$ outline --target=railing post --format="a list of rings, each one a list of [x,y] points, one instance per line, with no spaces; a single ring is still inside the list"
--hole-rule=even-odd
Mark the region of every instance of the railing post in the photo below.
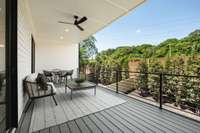
[[[162,89],[163,91],[163,74],[161,72],[160,77],[160,82],[159,95],[159,104],[160,104],[159,108],[162,109],[162,99],[163,97],[162,93],[163,95]]]
[[[119,76],[119,72],[120,71],[116,70],[116,93],[118,93],[118,84]]]
[[[95,71],[95,81],[97,86],[98,84],[98,78],[99,80],[98,76],[99,76]]]

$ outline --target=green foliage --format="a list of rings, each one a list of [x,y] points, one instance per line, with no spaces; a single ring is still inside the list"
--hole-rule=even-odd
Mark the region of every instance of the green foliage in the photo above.
[[[158,95],[160,83],[160,77],[158,73],[162,73],[163,71],[163,67],[161,63],[160,64],[159,60],[155,59],[152,59],[149,64],[149,70],[147,70],[151,73],[156,73],[154,74],[149,74],[149,80],[148,85],[150,90],[150,94],[152,95],[154,99],[158,99]]]
[[[90,37],[86,39],[81,42],[80,42],[79,46],[80,44],[80,66],[83,70],[88,63],[89,65],[89,60],[94,56],[96,55],[98,51],[95,45],[96,39],[92,36],[90,36]]]
[[[200,75],[200,30],[196,30],[188,35],[187,37],[180,39],[172,38],[164,41],[157,46],[149,44],[144,44],[136,46],[127,46],[119,47],[115,49],[111,49],[105,50],[101,52],[96,54],[95,60],[89,60],[88,55],[92,54],[81,54],[87,56],[82,58],[86,58],[87,63],[84,63],[94,67],[99,74],[99,81],[104,84],[110,84],[116,82],[116,74],[115,70],[128,71],[128,62],[131,60],[135,60],[140,61],[138,68],[139,74],[136,75],[136,89],[140,90],[142,96],[152,96],[157,102],[159,95],[160,78],[159,74],[145,74],[149,72],[152,73],[162,73],[173,74],[163,76],[163,97],[165,97],[163,102],[168,102],[173,103],[177,106],[181,106],[184,102],[187,105],[196,109],[200,108],[200,78],[194,78],[174,75]],[[128,73],[120,73],[119,80],[130,78]],[[85,52],[83,49],[83,53]]]
[[[138,68],[138,72],[140,72],[137,77],[138,85],[138,89],[141,91],[142,96],[143,94],[142,93],[149,93],[148,80],[148,73],[147,75],[148,71],[148,65],[146,61],[147,60],[140,62]]]

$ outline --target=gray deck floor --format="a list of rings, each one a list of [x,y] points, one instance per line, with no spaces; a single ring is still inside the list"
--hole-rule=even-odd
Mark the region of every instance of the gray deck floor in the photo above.
[[[99,89],[106,94],[110,94],[121,98],[128,101],[121,104],[96,112],[71,120],[69,120],[61,124],[54,125],[54,126],[37,131],[36,133],[80,133],[101,132],[107,133],[111,132],[122,133],[122,132],[127,133],[131,132],[144,133],[165,133],[163,132],[170,133],[200,133],[200,123],[170,112],[165,110],[161,110],[156,107],[139,101],[120,94],[117,94],[111,91],[103,89]],[[24,130],[17,130],[23,133]]]

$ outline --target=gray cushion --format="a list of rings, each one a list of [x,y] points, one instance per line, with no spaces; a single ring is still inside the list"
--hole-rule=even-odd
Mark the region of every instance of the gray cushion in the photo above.
[[[41,74],[39,73],[36,79],[37,83],[40,87],[40,89],[47,90],[48,89],[47,86],[48,79],[47,78],[44,74]]]
[[[32,82],[36,82],[36,79],[38,75],[38,73],[32,73],[34,74],[30,74],[26,77],[26,81]]]

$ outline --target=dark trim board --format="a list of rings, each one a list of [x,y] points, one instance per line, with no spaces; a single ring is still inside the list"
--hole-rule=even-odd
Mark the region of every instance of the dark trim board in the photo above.
[[[80,66],[81,68],[80,63],[80,42],[78,45],[78,75],[80,75],[80,68],[81,70]]]
[[[6,0],[6,91],[7,89],[6,96],[6,120],[6,128],[8,129],[13,127],[17,127],[18,123],[18,102],[17,93],[18,95],[17,88],[17,44],[17,5],[18,1],[16,0]]]
[[[31,37],[31,73],[34,73],[35,71],[35,41],[33,35]]]

